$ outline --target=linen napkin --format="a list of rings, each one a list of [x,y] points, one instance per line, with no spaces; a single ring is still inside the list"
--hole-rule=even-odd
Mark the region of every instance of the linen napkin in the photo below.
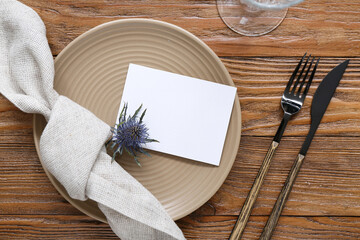
[[[104,144],[110,135],[110,127],[90,112],[66,97],[60,95],[53,89],[54,69],[53,58],[47,42],[45,26],[39,16],[30,8],[15,0],[0,0],[0,93],[24,112],[42,114],[48,122],[40,140],[40,152],[44,165],[66,189],[70,196],[75,199],[84,200],[89,198],[96,201],[106,217],[113,231],[122,239],[185,239],[181,231],[165,210],[158,200],[134,178],[115,162],[111,164],[111,158],[106,152]]]

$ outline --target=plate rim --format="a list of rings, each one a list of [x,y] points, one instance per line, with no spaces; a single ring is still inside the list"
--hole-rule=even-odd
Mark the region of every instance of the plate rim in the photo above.
[[[113,20],[99,25],[88,30],[77,37],[61,50],[61,52],[55,57],[54,66],[68,48],[85,38],[90,34],[99,30],[105,27],[125,23],[149,23],[167,27],[178,31],[190,38],[204,47],[207,51],[217,63],[230,81],[230,86],[235,86],[230,74],[224,64],[211,48],[199,38],[190,32],[174,24],[154,19],[140,18],[133,18],[129,19],[123,19]],[[234,114],[234,109],[238,108],[238,118],[240,122],[239,131],[234,141],[237,147],[237,151],[232,154],[231,158],[231,162],[224,171],[224,177],[218,181],[212,192],[210,190],[206,201],[196,204],[189,210],[173,218],[174,221],[178,220],[193,212],[206,203],[218,191],[225,181],[229,174],[234,164],[239,149],[242,130],[242,119],[241,108],[238,95],[236,92],[232,114]],[[40,153],[39,142],[35,139],[40,139],[40,135],[37,134],[36,120],[39,114],[33,114],[33,120],[32,124],[33,130],[33,135],[36,151],[43,169],[52,184],[58,192],[63,197],[74,207],[83,213],[101,222],[108,223],[105,216],[100,217],[93,214],[77,204],[75,201],[79,201],[80,200],[73,199],[63,192],[54,180],[55,178],[44,166]]]

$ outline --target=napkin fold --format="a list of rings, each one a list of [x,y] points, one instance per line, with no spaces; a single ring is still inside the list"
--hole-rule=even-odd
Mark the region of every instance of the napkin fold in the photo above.
[[[156,198],[134,178],[115,162],[111,164],[111,158],[106,152],[104,144],[111,134],[110,127],[89,111],[66,97],[60,95],[53,89],[54,71],[53,58],[47,42],[45,26],[39,16],[30,8],[15,0],[0,0],[0,93],[24,112],[42,114],[48,122],[40,139],[40,153],[44,165],[66,189],[70,196],[75,199],[84,200],[89,198],[97,202],[99,207],[106,217],[113,231],[122,239],[185,239],[181,231]]]

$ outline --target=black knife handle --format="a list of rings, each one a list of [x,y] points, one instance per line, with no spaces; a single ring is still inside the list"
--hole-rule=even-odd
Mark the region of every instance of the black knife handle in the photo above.
[[[299,153],[294,163],[280,194],[279,195],[275,204],[272,210],[272,212],[267,222],[259,239],[262,240],[268,240],[270,239],[277,224],[279,218],[287,200],[290,194],[292,188],[297,176],[302,164],[305,157],[304,155],[300,154]]]

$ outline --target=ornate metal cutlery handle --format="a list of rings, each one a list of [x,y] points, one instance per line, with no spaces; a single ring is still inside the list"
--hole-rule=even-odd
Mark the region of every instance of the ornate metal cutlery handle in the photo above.
[[[271,214],[265,226],[261,235],[260,240],[266,240],[270,239],[277,224],[279,218],[287,200],[290,194],[292,188],[297,176],[302,164],[305,157],[304,155],[300,154],[298,154],[296,159],[289,174],[280,194],[274,206]]]
[[[240,239],[243,232],[245,228],[253,206],[256,200],[262,184],[270,166],[270,163],[273,156],[277,147],[278,147],[279,143],[275,141],[273,141],[270,146],[266,155],[264,159],[261,167],[255,180],[246,200],[244,204],[240,214],[235,225],[231,234],[229,240],[235,240]]]

